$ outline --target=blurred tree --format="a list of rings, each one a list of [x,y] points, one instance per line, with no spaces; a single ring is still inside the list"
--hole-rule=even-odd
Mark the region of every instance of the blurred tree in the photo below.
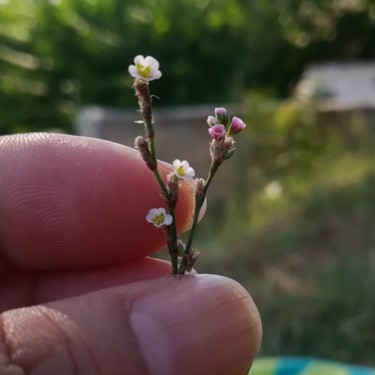
[[[157,2],[148,0],[7,0],[0,0],[0,105],[2,113],[0,120],[0,133],[60,127],[69,131],[75,109],[78,105],[90,103],[115,106],[134,105],[134,99],[124,87],[131,84],[126,68],[136,54],[153,55],[161,61],[164,76],[155,89],[163,100],[163,104],[236,101],[242,98],[244,91],[256,88],[283,95],[288,93],[306,63],[313,60],[330,59],[373,58],[375,37],[375,6],[372,0],[265,0],[261,2],[253,0],[161,0]]]

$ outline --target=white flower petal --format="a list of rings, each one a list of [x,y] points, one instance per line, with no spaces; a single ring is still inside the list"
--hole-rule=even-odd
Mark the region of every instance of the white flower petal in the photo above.
[[[134,65],[130,65],[128,69],[131,76],[137,79],[141,79],[148,82],[154,80],[159,79],[163,74],[158,70],[159,66],[159,62],[151,56],[147,56],[146,58],[142,55],[137,55],[134,59]]]
[[[148,66],[153,70],[158,70],[160,65],[159,64],[159,63],[155,58],[151,56],[147,56],[144,60],[144,65]]]
[[[162,74],[161,71],[158,70],[152,73],[151,74],[149,79],[147,80],[155,80],[161,78]]]
[[[179,159],[175,159],[173,162],[173,167],[177,169],[181,164],[181,161]]]
[[[173,221],[173,217],[169,214],[168,214],[165,216],[164,225],[170,225]]]
[[[139,74],[138,73],[137,69],[135,65],[130,65],[128,68],[129,74],[134,78],[140,78]]]
[[[155,208],[151,209],[150,209],[146,217],[146,220],[151,223],[153,223],[153,218],[157,215],[159,214],[159,209]]]
[[[192,167],[188,167],[190,168],[187,168],[186,173],[185,171],[186,175],[187,175],[191,177],[194,177],[195,176],[195,172],[193,168]]]
[[[150,209],[146,217],[147,221],[152,224],[156,227],[160,227],[164,225],[169,225],[173,222],[173,217],[169,214],[167,214],[164,208],[152,208],[154,209]]]
[[[183,162],[178,159],[177,159],[173,162],[173,166],[174,170],[173,172],[177,178],[186,180],[190,180],[194,178],[195,174],[194,170],[185,159]]]
[[[181,164],[184,169],[184,170],[188,168],[189,168],[189,164],[185,159]]]
[[[187,175],[183,176],[183,180],[187,181],[191,181],[194,180],[194,175],[190,175],[186,174]]]
[[[138,55],[134,58],[134,62],[136,66],[138,64],[145,65],[145,59],[143,55]]]
[[[130,74],[137,73],[137,69],[135,65],[129,65],[128,70]]]

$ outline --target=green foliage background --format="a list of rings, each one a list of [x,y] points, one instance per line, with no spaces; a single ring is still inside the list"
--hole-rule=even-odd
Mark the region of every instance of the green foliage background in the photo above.
[[[209,217],[201,223],[200,230],[204,232],[198,247],[205,250],[197,269],[234,277],[252,293],[263,319],[264,337],[261,355],[300,355],[374,366],[375,324],[373,319],[375,310],[374,278],[375,256],[375,176],[374,155],[375,141],[374,114],[370,118],[362,112],[346,112],[344,122],[331,123],[315,110],[314,104],[293,100],[279,103],[263,97],[251,96],[247,105],[250,114],[248,121],[252,130],[245,133],[248,139],[239,139],[240,146],[236,162],[237,170],[233,177],[236,183],[235,191],[227,191],[232,198],[225,202],[210,202]]]
[[[248,90],[260,90],[279,95],[287,95],[307,62],[331,59],[373,58],[375,38],[375,6],[373,0],[303,0],[177,0],[0,0],[0,134],[21,131],[60,127],[71,132],[74,112],[79,105],[92,103],[113,106],[133,105],[132,97],[124,93],[124,87],[131,82],[125,70],[136,54],[154,55],[159,59],[166,74],[157,85],[157,91],[163,100],[163,105],[208,102],[238,102]]]
[[[264,326],[263,355],[307,355],[375,366],[374,286],[375,208],[374,126],[360,113],[353,113],[342,123],[328,123],[318,116],[313,103],[280,100],[291,92],[303,69],[308,63],[329,60],[373,59],[375,55],[375,2],[370,0],[32,0],[0,0],[0,134],[58,128],[71,133],[75,111],[82,105],[89,104],[134,108],[135,98],[129,94],[130,79],[126,69],[136,54],[153,55],[160,61],[164,75],[162,80],[153,83],[153,91],[161,97],[163,105],[198,103],[242,103],[249,127],[248,136],[241,139],[235,161],[235,187],[228,202],[210,202],[209,216],[200,224],[202,235],[199,246],[205,250],[197,270],[219,273],[236,278],[251,291],[260,309]]]

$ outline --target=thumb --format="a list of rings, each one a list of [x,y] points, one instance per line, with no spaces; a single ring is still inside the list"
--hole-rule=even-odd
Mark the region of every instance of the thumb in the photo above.
[[[192,275],[183,277],[164,277],[98,291],[80,296],[43,305],[7,311],[1,315],[0,328],[0,374],[20,373],[44,375],[56,374],[97,375],[143,375],[226,374],[245,375],[259,347],[261,332],[259,315],[251,298],[239,284],[227,278],[209,275]]]

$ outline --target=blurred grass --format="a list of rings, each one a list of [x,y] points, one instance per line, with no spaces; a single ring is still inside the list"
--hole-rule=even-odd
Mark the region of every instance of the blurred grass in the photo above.
[[[349,113],[344,122],[327,122],[316,112],[313,103],[288,102],[280,104],[267,101],[263,98],[251,97],[246,109],[251,114],[248,119],[247,140],[239,140],[241,150],[237,156],[234,190],[228,191],[228,202],[210,202],[206,217],[200,226],[197,244],[202,254],[197,266],[198,272],[216,273],[235,278],[250,291],[258,306],[263,320],[264,336],[261,355],[279,356],[286,355],[304,355],[374,366],[375,328],[375,172],[374,160],[375,140],[374,129],[357,113]]]

